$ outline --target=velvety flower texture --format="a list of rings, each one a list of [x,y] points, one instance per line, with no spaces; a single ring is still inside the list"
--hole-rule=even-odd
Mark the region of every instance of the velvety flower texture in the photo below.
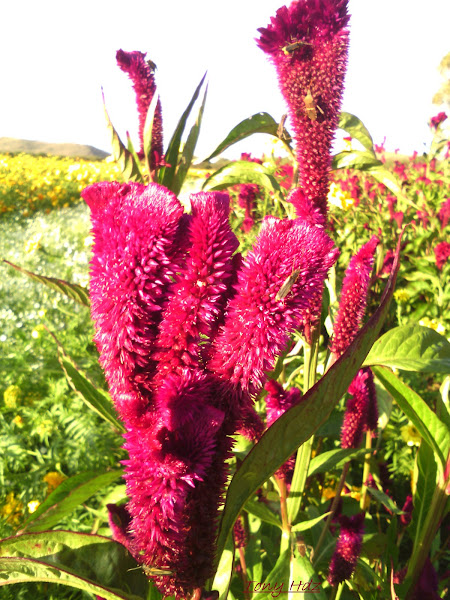
[[[435,253],[436,265],[439,270],[442,270],[445,264],[450,256],[450,243],[445,241],[438,243],[435,247],[434,251]]]
[[[162,593],[182,598],[201,588],[212,573],[218,514],[227,475],[226,461],[231,451],[231,436],[241,427],[257,423],[252,401],[288,339],[288,333],[302,321],[304,311],[312,310],[311,304],[338,252],[324,231],[298,220],[267,219],[253,250],[244,261],[236,253],[237,241],[228,224],[229,196],[216,192],[191,195],[192,212],[187,216],[173,193],[158,185],[104,183],[92,185],[81,193],[91,209],[94,239],[90,289],[92,314],[96,329],[95,338],[115,406],[126,427],[125,446],[129,456],[124,462],[129,500],[125,511],[111,513],[112,528],[116,536],[143,565],[170,570],[172,574],[153,578]],[[294,268],[299,276],[283,298],[278,297],[279,289]]]
[[[280,8],[267,27],[259,29],[261,36],[257,42],[260,48],[268,54],[276,69],[281,91],[287,104],[294,134],[299,172],[299,183],[309,201],[318,208],[322,216],[326,221],[332,141],[338,125],[348,53],[348,26],[347,0],[294,0],[289,7]]]
[[[361,325],[366,306],[368,290],[374,261],[374,254],[379,241],[375,235],[352,257],[346,271],[342,286],[340,302],[333,329],[333,336],[330,349],[333,355],[339,357],[353,341]]]
[[[127,73],[132,82],[136,97],[139,121],[139,130],[140,152],[143,156],[143,151],[144,139],[143,141],[145,123],[148,110],[156,90],[154,74],[155,67],[151,61],[145,61],[146,54],[138,51],[128,52],[119,49],[116,54],[116,59],[121,70]],[[150,158],[150,168],[153,170],[163,163],[163,144],[162,111],[160,102],[158,99],[153,123],[152,136],[152,154]]]
[[[377,427],[378,415],[377,399],[373,374],[370,368],[364,368],[359,371],[349,387],[348,393],[352,396],[347,402],[341,434],[341,448],[357,448],[361,443],[364,432],[368,430],[375,431]]]
[[[339,519],[341,527],[340,532],[335,551],[332,557],[329,569],[328,581],[333,586],[338,584],[351,577],[355,568],[358,557],[361,551],[364,528],[364,513],[360,513],[352,517],[342,516]]]

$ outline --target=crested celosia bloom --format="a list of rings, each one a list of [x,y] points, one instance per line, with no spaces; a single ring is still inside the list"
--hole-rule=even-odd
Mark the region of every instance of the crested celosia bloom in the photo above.
[[[373,374],[370,368],[363,368],[358,373],[350,385],[348,392],[351,396],[347,403],[341,433],[341,448],[356,448],[361,444],[363,433],[368,430],[375,431],[377,427],[378,417],[378,410],[376,393]]]
[[[450,243],[444,241],[437,244],[434,249],[435,257],[436,261],[436,265],[439,270],[441,270],[447,261],[450,256]]]
[[[136,101],[138,110],[139,126],[140,155],[143,155],[144,137],[144,130],[148,109],[156,91],[156,87],[154,75],[155,65],[150,61],[145,60],[146,54],[138,51],[128,52],[119,49],[116,54],[116,59],[119,66],[130,77],[136,96]],[[163,144],[162,111],[160,100],[158,100],[155,112],[152,131],[152,150],[150,158],[150,167],[152,171],[163,163]]]
[[[341,516],[339,520],[341,526],[340,533],[335,550],[330,563],[328,579],[329,583],[334,586],[350,578],[356,566],[357,560],[361,551],[364,528],[364,513],[360,513],[351,517]]]
[[[252,403],[294,328],[299,327],[316,300],[315,290],[321,289],[329,267],[334,263],[338,252],[324,230],[298,220],[266,219],[256,244],[244,261],[235,253],[238,243],[228,224],[229,196],[216,192],[191,195],[192,213],[186,216],[176,196],[160,185],[106,183],[90,185],[82,194],[91,209],[94,239],[90,289],[92,314],[96,329],[95,338],[115,406],[126,427],[125,446],[129,456],[124,463],[129,501],[124,512],[111,511],[113,533],[143,566],[169,570],[170,574],[153,577],[162,593],[182,598],[201,588],[212,574],[219,505],[222,500],[232,442],[230,435],[245,427],[257,429],[257,418]],[[284,283],[295,272],[291,286]]]
[[[258,44],[261,49],[268,54],[276,69],[281,91],[287,104],[293,129],[299,173],[299,183],[309,202],[318,208],[325,221],[327,213],[327,199],[331,161],[331,147],[338,124],[343,91],[348,51],[348,26],[347,0],[294,0],[289,7],[280,8],[267,27],[258,30],[261,34]]]
[[[450,220],[450,197],[449,197],[442,203],[438,214],[439,219],[441,223],[442,229],[444,229],[447,225]]]
[[[430,126],[434,129],[436,130],[440,125],[443,122],[447,119],[447,116],[445,112],[442,111],[435,116],[431,118],[430,122]]]
[[[361,325],[366,306],[368,292],[374,260],[374,256],[379,240],[375,235],[352,257],[346,271],[342,286],[340,302],[333,329],[333,335],[330,350],[337,358],[344,352],[354,339]]]

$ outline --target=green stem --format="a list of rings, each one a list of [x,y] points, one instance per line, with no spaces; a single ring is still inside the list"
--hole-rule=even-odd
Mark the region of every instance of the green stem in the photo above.
[[[449,497],[445,491],[450,479],[448,477],[446,482],[442,482],[436,488],[424,523],[420,541],[414,549],[412,556],[409,562],[406,579],[409,584],[408,592],[406,596],[406,600],[411,600],[414,593],[414,588],[418,578],[422,570],[438,528],[443,517]]]
[[[368,479],[370,472],[370,464],[371,452],[366,452],[364,459],[364,465],[362,481],[360,501],[360,509],[365,510],[367,491],[367,487],[366,482]],[[370,431],[366,431],[366,449],[370,450],[372,446],[372,435]]]
[[[345,482],[346,477],[350,466],[350,460],[344,465],[341,476],[335,496],[332,503],[331,509],[321,533],[321,534],[314,550],[314,558],[313,563],[314,565],[319,555],[319,551],[324,541],[332,520],[337,509],[339,501]]]
[[[290,542],[291,528],[291,524],[289,520],[287,506],[287,490],[286,483],[285,479],[275,476],[276,481],[279,489],[280,504],[282,524],[282,532],[280,548],[280,554],[289,548]]]

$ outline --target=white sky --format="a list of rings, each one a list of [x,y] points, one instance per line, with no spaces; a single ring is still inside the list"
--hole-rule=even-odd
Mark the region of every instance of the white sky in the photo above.
[[[1,11],[2,27],[0,38],[0,136],[44,141],[89,144],[110,151],[109,139],[104,120],[100,89],[102,85],[111,119],[123,138],[127,128],[134,137],[137,127],[134,94],[127,76],[116,66],[115,55],[117,49],[144,51],[157,65],[157,83],[163,106],[163,119],[166,144],[203,73],[208,69],[209,91],[204,120],[196,153],[200,159],[206,157],[238,122],[259,111],[266,111],[278,120],[286,109],[279,92],[274,69],[254,41],[258,27],[265,27],[283,0],[127,0],[38,0],[5,0]],[[423,151],[430,138],[427,121],[439,111],[430,102],[441,81],[437,68],[441,59],[450,49],[450,2],[446,0],[348,0],[351,19],[350,53],[343,109],[360,117],[378,144],[387,136],[386,147],[404,152]],[[225,154],[234,159],[243,150],[261,154],[266,136],[257,136]]]

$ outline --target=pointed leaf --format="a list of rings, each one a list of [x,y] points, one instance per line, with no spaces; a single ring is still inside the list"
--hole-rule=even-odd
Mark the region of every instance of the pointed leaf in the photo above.
[[[179,194],[193,159],[195,149],[198,139],[205,106],[208,88],[207,85],[205,91],[203,98],[195,124],[192,127],[183,150],[181,158],[179,162],[172,191],[176,194]]]
[[[413,502],[413,508],[411,522],[409,529],[415,548],[420,543],[422,530],[424,524],[429,511],[434,493],[436,489],[437,466],[432,447],[423,439],[417,457],[417,472],[418,470],[417,482]]]
[[[182,115],[175,130],[168,147],[165,158],[166,163],[171,166],[162,167],[159,172],[158,177],[159,182],[166,187],[171,190],[173,184],[178,163],[181,140],[186,124],[187,120],[198,97],[202,86],[206,77],[206,72],[195,91],[193,96],[186,109]]]
[[[264,112],[260,112],[244,120],[231,130],[227,136],[219,145],[212,154],[208,156],[205,160],[209,160],[220,154],[226,149],[234,144],[243,140],[251,135],[258,133],[266,133],[278,137],[279,124],[274,120],[272,116]],[[286,129],[283,129],[283,133],[280,139],[289,147],[290,136]]]
[[[248,582],[247,587],[247,591],[257,594],[257,598],[261,600],[268,600],[277,596],[282,593],[285,594],[289,591],[290,567],[290,549],[286,549],[279,557],[275,565],[263,583],[259,582]]]
[[[373,143],[372,137],[367,129],[360,119],[351,113],[341,112],[340,115],[338,127],[351,135],[351,137],[357,140],[374,156]]]
[[[115,470],[101,473],[91,471],[78,474],[63,481],[46,499],[26,521],[22,530],[30,532],[52,528],[66,516],[72,513],[74,509],[84,502],[93,495],[118,479],[122,476],[123,470]]]
[[[81,397],[87,406],[98,414],[108,422],[118,431],[122,433],[125,432],[125,428],[118,418],[110,397],[107,394],[95,387],[89,379],[65,353],[59,347],[59,361],[65,373],[69,384]]]
[[[105,103],[103,98],[105,116],[108,130],[111,136],[111,143],[114,160],[118,163],[120,167],[125,180],[128,181],[144,182],[143,177],[141,173],[139,164],[135,160],[133,156],[124,145],[114,127],[113,126],[106,108]]]
[[[66,295],[78,303],[84,306],[89,306],[90,304],[88,290],[80,285],[71,283],[63,280],[51,277],[42,276],[27,270],[4,259],[3,261],[9,265],[17,271],[26,275],[32,279],[51,288],[52,289]]]
[[[267,506],[263,503],[252,500],[249,500],[245,505],[244,510],[249,513],[257,517],[262,521],[276,526],[282,530],[282,525],[280,520],[278,516]]]
[[[213,581],[211,589],[219,592],[219,600],[226,600],[233,572],[234,558],[235,550],[232,535],[228,539],[219,562],[219,565]]]
[[[327,420],[333,409],[352,381],[380,331],[387,313],[395,285],[396,274],[398,270],[399,240],[393,271],[385,289],[380,305],[349,347],[323,377],[305,395],[301,403],[294,406],[281,416],[264,434],[242,463],[230,483],[220,525],[218,541],[219,556],[236,519],[248,500],[265,481]]]
[[[392,193],[396,195],[400,202],[399,207],[401,210],[406,205],[411,206],[418,209],[417,205],[405,194],[404,194],[397,178],[394,174],[383,166],[371,166],[365,170],[377,181],[385,185]]]
[[[45,581],[74,587],[110,600],[142,600],[148,588],[148,583],[141,569],[135,569],[136,565],[124,547],[108,538],[102,536],[60,531],[20,535],[0,541],[0,585],[4,585],[34,581]]]
[[[432,329],[418,325],[407,325],[398,327],[389,331],[376,341],[365,361],[364,366],[380,365],[410,371],[450,373],[450,344],[446,338]]]
[[[392,498],[391,498],[386,494],[380,490],[368,486],[367,491],[374,497],[376,501],[382,504],[392,513],[398,515],[403,514],[403,511],[399,509],[395,503]]]
[[[143,140],[143,149],[149,171],[150,173],[150,163],[152,140],[153,126],[156,108],[159,100],[159,97],[155,92],[152,99],[147,111],[146,120],[144,125]]]
[[[441,421],[420,396],[405,384],[393,373],[385,367],[372,367],[373,372],[381,383],[393,397],[401,409],[413,424],[422,436],[433,449],[437,456],[443,473],[444,472],[447,458],[450,448],[450,429]]]
[[[302,595],[298,597],[307,597],[310,593],[319,600],[326,600],[326,595],[322,588],[320,579],[316,573],[314,568],[307,556],[303,556],[297,549],[295,556],[292,560],[292,575],[289,589],[292,593]]]
[[[353,448],[345,449],[339,448],[324,452],[312,458],[310,464],[308,472],[308,477],[320,473],[326,472],[336,468],[342,468],[342,466],[352,458],[366,454],[367,450],[363,448],[357,449],[351,449]]]
[[[258,163],[246,161],[235,161],[224,166],[211,175],[205,182],[202,189],[207,190],[221,190],[238,184],[247,183],[255,184],[265,188],[270,193],[276,193],[281,195],[281,188],[269,169]]]
[[[327,512],[317,517],[300,522],[296,524],[292,527],[292,532],[299,532],[309,530],[321,521],[331,513]]]
[[[333,156],[332,168],[337,169],[352,168],[365,170],[371,167],[382,165],[382,163],[371,153],[367,151],[356,151],[343,151]]]

